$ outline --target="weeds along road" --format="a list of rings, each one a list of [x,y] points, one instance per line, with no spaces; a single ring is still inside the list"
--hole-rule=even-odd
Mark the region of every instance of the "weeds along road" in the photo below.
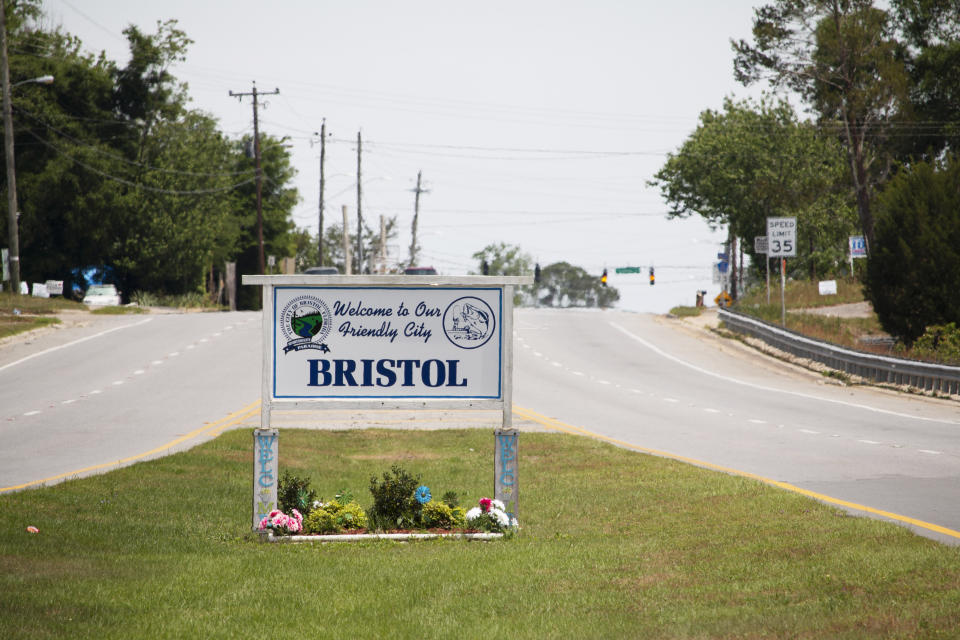
[[[719,339],[674,319],[613,311],[523,310],[517,311],[515,406],[625,443],[752,474],[845,501],[960,531],[960,412],[955,402],[922,398],[868,387],[845,387],[758,354],[734,341]],[[957,537],[908,524],[919,533],[952,544],[960,543]]]
[[[0,488],[12,487],[79,470],[103,471],[116,466],[115,462],[181,440],[171,448],[153,452],[157,455],[193,445],[204,435],[197,432],[258,399],[260,382],[261,337],[259,312],[127,315],[123,316],[84,316],[84,320],[64,330],[47,329],[4,342],[0,352]]]

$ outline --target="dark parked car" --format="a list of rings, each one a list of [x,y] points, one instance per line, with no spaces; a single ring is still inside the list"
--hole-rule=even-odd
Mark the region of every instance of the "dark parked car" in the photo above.
[[[404,271],[404,275],[438,275],[436,269],[432,267],[407,267]]]
[[[339,271],[336,267],[330,266],[318,266],[314,267],[310,267],[303,272],[304,274],[315,275],[338,275]]]

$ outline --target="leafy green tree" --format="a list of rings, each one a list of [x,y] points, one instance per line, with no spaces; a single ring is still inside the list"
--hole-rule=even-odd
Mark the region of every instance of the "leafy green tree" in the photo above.
[[[488,246],[472,255],[473,259],[477,261],[477,270],[470,273],[478,274],[482,273],[482,266],[485,262],[488,267],[488,275],[505,275],[512,276],[529,275],[533,270],[533,258],[528,254],[523,252],[521,247],[500,242]]]
[[[667,216],[682,218],[700,214],[711,226],[727,225],[733,236],[749,239],[766,235],[766,217],[789,216],[798,218],[798,259],[788,262],[794,273],[812,276],[833,272],[843,263],[847,237],[855,229],[855,216],[845,183],[847,174],[842,151],[834,138],[821,136],[812,124],[799,122],[791,107],[784,101],[772,105],[764,100],[758,107],[749,101],[737,102],[727,99],[722,113],[708,110],[701,113],[699,125],[676,153],[668,154],[666,163],[648,184],[659,187],[670,208]],[[758,269],[766,256],[754,254],[753,243],[748,241],[743,246]]]
[[[957,142],[960,131],[960,4],[954,0],[892,0],[891,8],[899,27],[907,71],[911,82],[910,95],[911,110],[909,120],[905,119],[897,123],[896,135],[893,140],[898,157],[906,161],[911,158],[932,160],[941,157],[943,153],[960,151]]]
[[[540,303],[553,307],[596,307],[607,308],[612,306],[620,297],[617,289],[602,285],[598,276],[590,275],[583,269],[565,262],[559,262],[547,266],[541,270]]]
[[[874,6],[873,0],[778,0],[755,10],[752,44],[742,40],[733,44],[735,77],[745,86],[765,78],[775,87],[785,87],[796,91],[819,114],[822,125],[834,128],[845,146],[862,230],[870,248],[874,235],[874,220],[870,203],[877,186],[889,173],[889,156],[885,151],[894,117],[908,102],[909,81],[900,46],[893,34],[894,25],[888,12]]]
[[[925,327],[960,322],[960,297],[957,292],[960,280],[960,157],[954,155],[940,165],[924,162],[918,163],[899,173],[887,186],[876,202],[878,211],[875,248],[868,258],[866,292],[885,330],[909,345],[924,333]]]

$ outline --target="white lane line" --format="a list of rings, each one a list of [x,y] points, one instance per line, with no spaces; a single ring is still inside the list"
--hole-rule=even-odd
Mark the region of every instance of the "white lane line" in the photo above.
[[[164,361],[160,360],[155,360],[151,362],[151,365],[157,366],[158,365],[162,365]]]
[[[195,345],[191,344],[187,346],[186,349],[194,349],[195,347]]]
[[[134,371],[134,375],[143,375],[145,372],[145,370],[141,369]]]
[[[25,416],[32,416],[37,415],[41,413],[41,411],[37,410],[32,410],[34,411],[30,411],[23,414]]]
[[[882,443],[881,442],[867,439],[859,439],[858,442],[866,444],[874,445],[878,445]]]
[[[598,383],[604,385],[608,385],[612,384],[608,381],[604,380],[597,380]]]
[[[102,392],[102,391],[98,389],[97,389],[90,392],[89,395],[94,395],[103,393]]]
[[[563,366],[562,363],[556,361],[552,361],[552,366],[557,367],[561,367]]]
[[[755,424],[767,424],[767,421],[759,419],[749,419],[748,422]]]
[[[542,353],[537,351],[534,351],[533,355],[538,356],[536,357],[541,357],[542,355]]]
[[[666,397],[662,399],[664,402],[673,403],[677,403],[680,401],[674,398]]]
[[[85,337],[66,344],[53,347],[47,349],[30,355],[13,362],[0,366],[1,371],[37,357],[50,353],[106,335],[113,332],[142,325],[152,320],[152,317],[132,324],[112,328],[94,335]]]
[[[608,322],[610,326],[663,357],[698,372],[727,382],[765,391],[775,392],[818,401],[842,405],[888,415],[923,421],[958,425],[960,422],[956,421],[918,416],[845,401],[771,387],[740,380],[699,367],[664,351],[641,337],[636,335],[615,322]]]
[[[802,429],[798,429],[799,432],[812,435],[819,435],[821,432],[813,430],[801,428]]]
[[[572,374],[577,376],[581,376],[581,377],[585,375],[583,372],[577,371],[571,371]]]
[[[940,455],[943,453],[942,452],[934,450],[922,449],[918,452],[933,455]]]
[[[177,357],[181,354],[178,352],[170,352],[167,357]]]
[[[209,340],[206,338],[202,338],[198,341],[201,343],[207,343]]]
[[[703,410],[704,412],[717,414],[721,413],[721,411],[717,409],[713,408],[704,408]]]
[[[70,399],[66,400],[63,400],[61,404],[67,405],[76,402],[76,399]]]

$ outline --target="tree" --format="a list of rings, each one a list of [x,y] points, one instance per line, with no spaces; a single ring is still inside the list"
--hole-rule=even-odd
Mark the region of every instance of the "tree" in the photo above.
[[[893,24],[888,13],[873,6],[872,0],[777,0],[756,10],[753,29],[754,45],[742,40],[733,44],[735,55],[734,69],[737,80],[746,85],[764,78],[775,87],[785,87],[796,91],[819,115],[822,126],[836,126],[847,153],[860,223],[869,247],[873,244],[874,226],[871,202],[876,186],[886,178],[890,170],[889,157],[882,148],[890,133],[890,123],[908,101],[908,79],[901,49],[892,34]]]
[[[749,101],[736,102],[726,99],[723,112],[708,110],[701,113],[699,125],[676,153],[668,154],[666,163],[648,184],[659,187],[670,208],[667,216],[683,218],[699,214],[712,226],[728,225],[732,236],[748,239],[766,235],[766,217],[789,216],[798,218],[798,259],[789,262],[795,273],[827,274],[842,264],[848,235],[855,229],[855,217],[848,190],[844,186],[847,173],[841,148],[834,138],[821,136],[812,124],[799,122],[792,108],[784,101],[773,104],[764,101],[758,106]],[[755,266],[763,264],[764,256],[754,254],[752,242],[744,242]]]
[[[499,242],[488,246],[472,255],[473,259],[477,261],[477,271],[471,271],[472,274],[483,274],[483,264],[487,265],[486,275],[494,275],[515,276],[528,275],[533,272],[533,259],[518,246]],[[519,306],[523,304],[525,299],[535,295],[534,286],[517,287],[514,296],[514,305]]]
[[[868,258],[866,292],[884,329],[908,345],[922,335],[927,326],[960,322],[960,297],[957,292],[960,279],[960,156],[954,155],[941,165],[925,162],[918,163],[899,173],[887,186],[877,201],[876,247]]]
[[[541,289],[547,292],[540,297],[540,302],[547,306],[556,307],[596,307],[609,308],[619,299],[619,293],[615,288],[601,285],[599,277],[588,274],[584,269],[565,262],[560,262],[549,265],[541,270]]]

